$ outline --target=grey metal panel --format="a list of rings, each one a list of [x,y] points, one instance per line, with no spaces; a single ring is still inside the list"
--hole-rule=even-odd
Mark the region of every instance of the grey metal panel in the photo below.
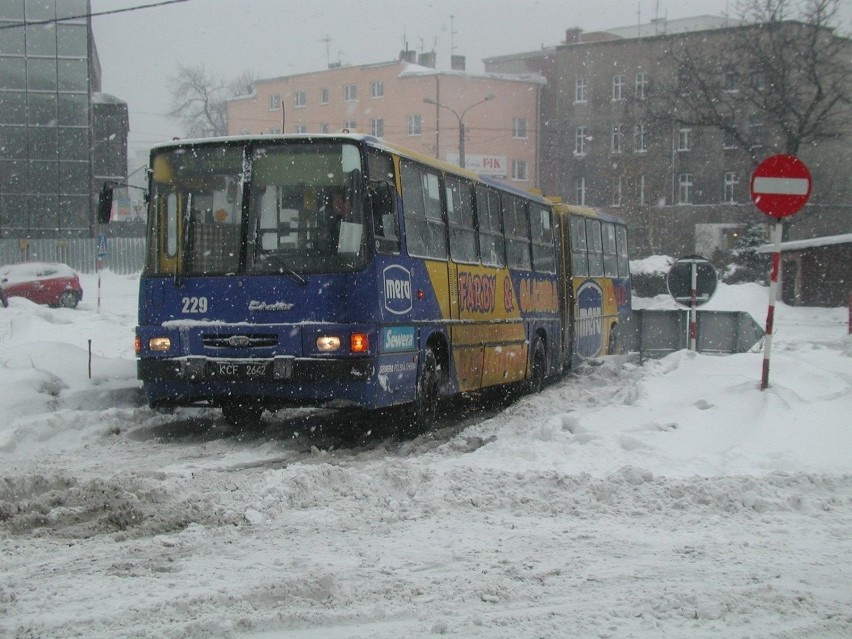
[[[667,310],[633,310],[628,320],[620,326],[622,343],[626,351],[639,352],[641,360],[647,357],[659,357],[689,347],[689,311],[685,309]],[[732,311],[711,311],[697,310],[697,334],[696,347],[698,352],[713,353],[740,353],[749,351],[763,338],[764,332],[749,313]]]
[[[6,264],[25,261],[40,261],[63,262],[82,273],[93,273],[97,271],[97,240],[93,238],[83,239],[34,239],[30,240],[10,239],[0,240],[0,264]],[[140,272],[144,264],[145,248],[144,238],[108,238],[108,255],[103,261],[103,267],[119,274],[130,274]]]

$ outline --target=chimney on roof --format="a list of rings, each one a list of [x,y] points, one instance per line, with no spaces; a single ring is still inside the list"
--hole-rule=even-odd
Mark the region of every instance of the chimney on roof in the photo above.
[[[417,57],[416,51],[412,50],[406,50],[408,49],[400,51],[399,60],[402,62],[414,63],[416,60],[416,55]]]
[[[425,67],[432,68],[436,68],[436,53],[434,51],[430,52],[422,53],[418,55],[418,64]]]
[[[565,44],[573,44],[581,42],[582,36],[582,29],[577,27],[566,30]]]
[[[465,71],[466,67],[466,60],[465,56],[457,55],[451,55],[451,69],[458,71]]]

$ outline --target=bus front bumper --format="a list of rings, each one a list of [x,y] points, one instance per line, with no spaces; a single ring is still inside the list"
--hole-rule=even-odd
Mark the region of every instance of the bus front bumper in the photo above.
[[[281,356],[265,359],[191,357],[177,358],[142,358],[137,361],[137,377],[144,382],[164,382],[173,381],[202,383],[207,382],[260,383],[266,382],[325,383],[367,381],[373,377],[375,366],[374,358],[300,358],[289,356]]]

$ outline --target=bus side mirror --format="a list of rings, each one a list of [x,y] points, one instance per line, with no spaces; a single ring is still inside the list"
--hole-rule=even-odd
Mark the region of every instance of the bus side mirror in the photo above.
[[[113,201],[113,187],[105,183],[102,187],[98,197],[97,218],[97,222],[100,224],[105,224],[110,221]]]

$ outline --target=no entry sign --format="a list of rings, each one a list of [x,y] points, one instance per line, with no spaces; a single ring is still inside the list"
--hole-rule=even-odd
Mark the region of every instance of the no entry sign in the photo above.
[[[765,214],[778,219],[792,215],[799,211],[807,201],[811,192],[811,175],[806,165],[794,156],[781,154],[769,157],[759,164],[752,175],[751,186],[751,194],[754,204]]]

